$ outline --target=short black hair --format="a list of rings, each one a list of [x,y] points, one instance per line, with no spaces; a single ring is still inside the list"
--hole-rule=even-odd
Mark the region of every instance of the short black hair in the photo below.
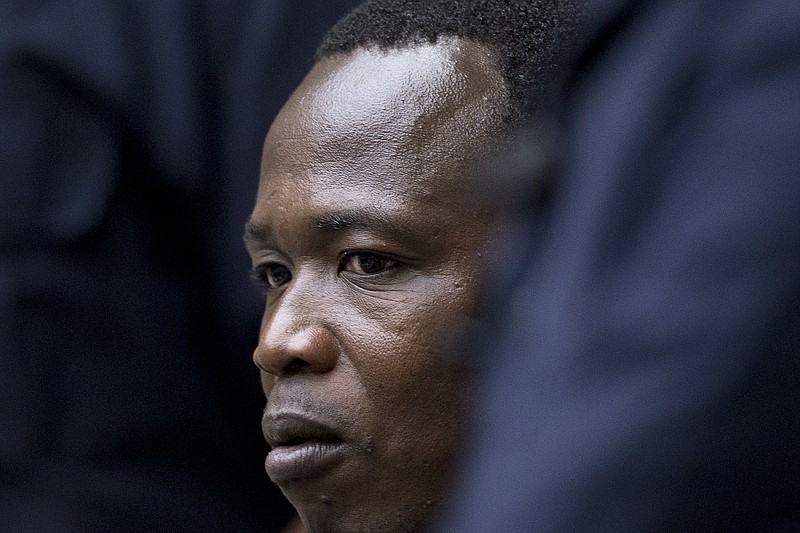
[[[525,118],[534,112],[549,94],[559,61],[576,36],[582,19],[584,1],[578,0],[368,0],[351,11],[327,33],[317,53],[317,61],[339,53],[346,53],[360,47],[377,47],[381,49],[394,49],[425,43],[436,43],[440,37],[457,37],[470,39],[489,47],[498,57],[500,70],[508,90],[513,111],[517,118]]]

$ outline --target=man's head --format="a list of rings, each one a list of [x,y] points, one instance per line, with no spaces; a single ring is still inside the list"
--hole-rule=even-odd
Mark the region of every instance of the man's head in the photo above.
[[[472,26],[507,23],[508,11],[527,6],[518,23],[534,34],[562,36],[553,29],[555,15],[568,13],[561,4],[517,2],[414,2],[381,1],[364,5],[335,27],[324,43],[317,63],[277,117],[265,141],[261,180],[256,205],[245,234],[255,271],[267,286],[267,303],[255,357],[268,399],[262,426],[272,449],[265,464],[270,477],[277,482],[312,531],[402,531],[419,529],[444,494],[449,466],[456,451],[465,400],[464,370],[442,355],[447,339],[473,311],[478,273],[485,270],[480,253],[492,221],[465,189],[474,164],[503,138],[522,103],[507,72],[538,72],[532,55],[530,68],[507,69],[509,53],[493,40],[482,41],[464,30],[452,30],[453,9]],[[402,22],[402,37],[387,44],[381,23],[397,31]],[[436,30],[437,8],[449,10]]]

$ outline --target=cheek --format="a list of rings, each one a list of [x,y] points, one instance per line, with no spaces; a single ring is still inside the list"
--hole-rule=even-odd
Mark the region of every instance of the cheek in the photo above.
[[[447,302],[434,301],[427,305],[416,305],[404,320],[393,323],[397,328],[383,340],[384,351],[375,354],[374,364],[367,368],[362,368],[362,375],[379,422],[374,431],[383,454],[410,478],[425,477],[425,472],[419,472],[417,464],[428,463],[430,471],[440,475],[447,466],[465,413],[465,401],[468,384],[462,367],[453,363],[451,335],[460,328],[458,315]]]
[[[380,389],[381,396],[390,397],[391,401],[401,400],[412,390],[425,388],[431,379],[447,381],[447,376],[440,375],[441,361],[450,359],[453,343],[465,326],[474,304],[474,298],[466,280],[447,276],[439,279],[430,279],[392,301],[371,302],[361,310],[362,327],[351,331],[353,344],[360,342],[361,349],[351,353],[352,361],[368,389]]]

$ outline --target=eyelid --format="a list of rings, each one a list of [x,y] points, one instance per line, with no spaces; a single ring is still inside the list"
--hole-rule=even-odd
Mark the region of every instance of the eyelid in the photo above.
[[[355,250],[353,251],[349,251],[343,254],[340,261],[339,270],[341,272],[343,271],[350,272],[357,275],[364,276],[378,275],[404,264],[402,261],[388,254],[369,250]],[[377,272],[371,273],[364,273],[354,272],[346,267],[353,258],[364,255],[368,255],[376,257],[383,261],[391,262],[391,264]]]
[[[293,278],[293,274],[290,267],[279,261],[269,260],[271,261],[265,261],[253,267],[251,276],[269,291],[278,290],[290,282]],[[277,267],[285,268],[288,273],[289,278],[286,282],[275,285],[270,281],[271,274],[271,270]]]

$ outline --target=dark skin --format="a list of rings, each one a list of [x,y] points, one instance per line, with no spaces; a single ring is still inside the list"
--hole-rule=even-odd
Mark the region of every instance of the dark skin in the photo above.
[[[474,309],[478,274],[484,267],[480,253],[493,224],[467,192],[467,179],[476,162],[504,133],[508,97],[492,56],[484,46],[451,37],[438,43],[386,51],[362,49],[319,61],[274,121],[265,142],[258,198],[245,235],[255,272],[267,284],[267,301],[255,358],[268,400],[262,424],[272,450],[265,461],[268,473],[292,502],[308,531],[414,531],[422,527],[444,495],[463,417],[467,379],[461,367],[442,355],[449,337]]]

